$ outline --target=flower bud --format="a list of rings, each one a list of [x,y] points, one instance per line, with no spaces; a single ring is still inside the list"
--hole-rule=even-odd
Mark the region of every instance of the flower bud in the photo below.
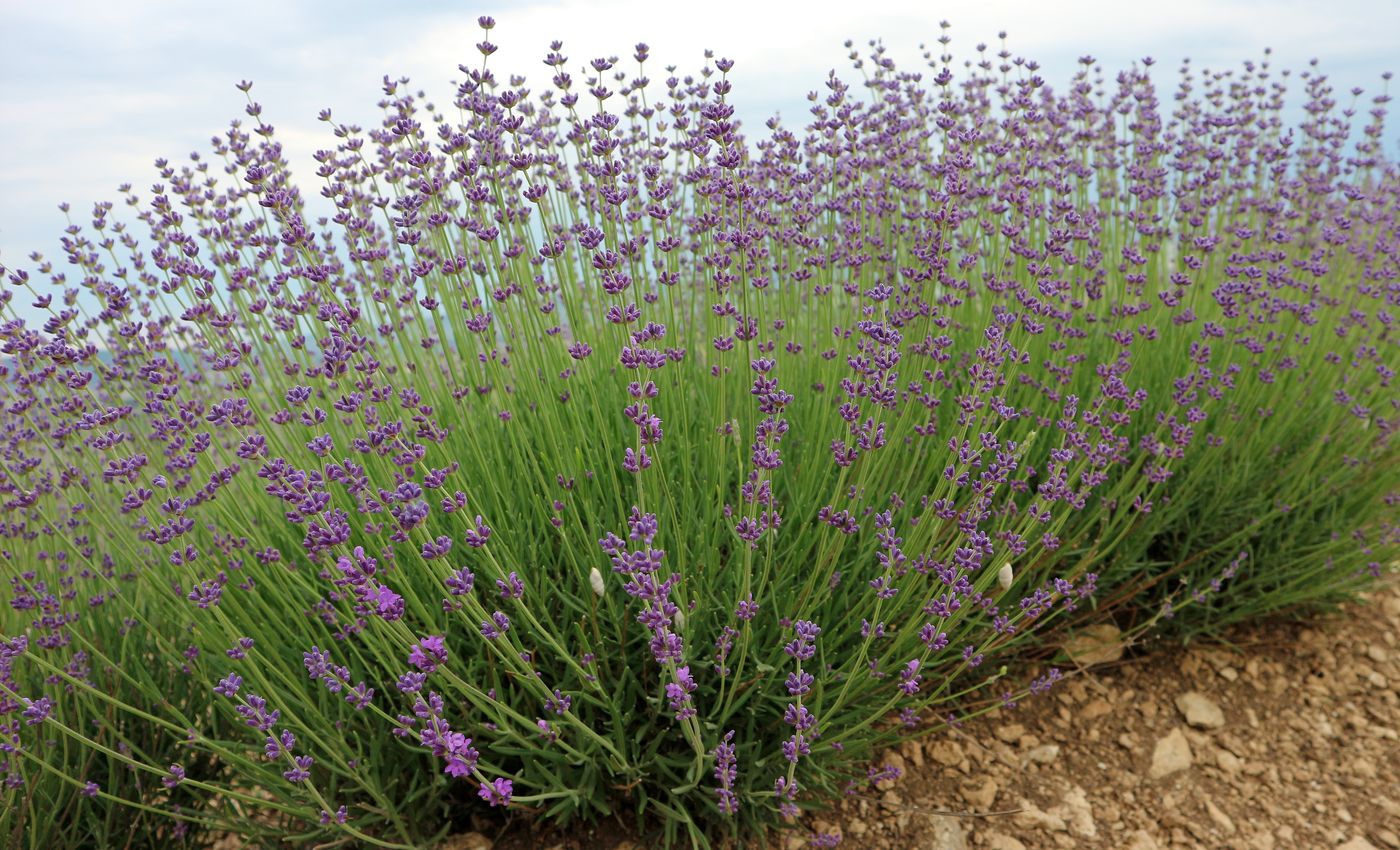
[[[1003,592],[1011,588],[1014,578],[1014,573],[1011,565],[1009,562],[1001,566],[997,574],[997,582]]]
[[[597,596],[602,597],[605,591],[605,585],[603,576],[597,568],[594,567],[590,569],[589,580],[592,589]]]

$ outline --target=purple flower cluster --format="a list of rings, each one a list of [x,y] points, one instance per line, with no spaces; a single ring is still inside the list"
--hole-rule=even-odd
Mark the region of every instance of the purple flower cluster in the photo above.
[[[1361,587],[1400,549],[1398,468],[1400,172],[1383,154],[1387,94],[1344,108],[1315,67],[1299,75],[1308,104],[1297,131],[1284,129],[1284,80],[1265,60],[1225,74],[1184,65],[1177,90],[1163,95],[1146,61],[1110,77],[1088,56],[1063,87],[1048,86],[1035,62],[984,46],[957,72],[945,26],[927,70],[898,67],[882,46],[851,50],[865,93],[830,74],[799,129],[775,119],[751,137],[735,116],[731,61],[708,54],[698,73],[650,73],[649,48],[574,65],[554,41],[540,81],[494,73],[488,17],[474,58],[443,108],[385,76],[378,120],[366,128],[322,113],[329,137],[314,157],[319,216],[246,82],[247,114],[186,163],[157,161],[158,182],[69,226],[60,264],[33,254],[33,269],[0,268],[0,555],[9,594],[0,633],[0,804],[18,799],[30,777],[68,775],[81,812],[147,793],[121,770],[88,776],[74,754],[95,742],[161,778],[161,806],[228,783],[265,788],[288,819],[320,824],[328,841],[428,841],[442,803],[431,792],[386,800],[386,789],[407,788],[395,747],[419,747],[490,807],[537,805],[552,817],[602,811],[629,796],[754,827],[793,817],[840,786],[891,777],[856,761],[932,718],[959,716],[966,684],[1008,704],[1049,691],[1060,671],[985,676],[1047,630],[1081,625],[1121,604],[1152,613],[1132,621],[1187,630]],[[249,729],[267,760],[245,757]]]

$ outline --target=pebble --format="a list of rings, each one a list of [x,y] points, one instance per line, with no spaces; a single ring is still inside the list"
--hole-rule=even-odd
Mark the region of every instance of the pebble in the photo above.
[[[963,761],[963,754],[961,748],[956,742],[948,741],[941,741],[929,744],[926,754],[936,762],[948,767],[956,766]]]
[[[1112,705],[1107,701],[1101,698],[1096,698],[1087,703],[1079,710],[1078,715],[1081,720],[1086,721],[1091,721],[1108,714],[1112,712]]]
[[[1231,818],[1211,801],[1206,801],[1206,809],[1208,814],[1211,819],[1221,830],[1226,835],[1233,835],[1236,831],[1236,826]]]
[[[1118,661],[1123,656],[1124,648],[1120,630],[1111,624],[1097,624],[1078,630],[1074,637],[1064,643],[1062,647],[1068,656],[1075,662],[1085,667]]]
[[[1356,836],[1338,846],[1337,850],[1376,850],[1378,849],[1362,836]]]
[[[995,832],[991,832],[986,835],[987,844],[985,845],[991,850],[1026,850],[1026,845],[1019,840],[1003,833]]]
[[[1097,828],[1093,815],[1093,810],[1088,800],[1086,792],[1082,787],[1074,785],[1065,796],[1063,809],[1067,817],[1068,827],[1071,834],[1081,838],[1096,838],[1098,833]]]
[[[1068,826],[1064,819],[1057,814],[1041,810],[1033,805],[1029,801],[1022,799],[1019,803],[1020,812],[1014,816],[1016,824],[1025,828],[1037,828],[1052,832],[1063,832],[1067,830]]]
[[[1190,725],[1196,728],[1207,729],[1215,729],[1224,726],[1225,720],[1223,713],[1218,705],[1203,694],[1193,691],[1189,691],[1177,697],[1175,704]]]
[[[1129,834],[1123,850],[1160,850],[1161,846],[1152,834],[1145,830],[1139,829]]]
[[[1051,744],[1045,744],[1031,749],[1026,755],[1026,759],[1032,762],[1044,765],[1052,764],[1058,758],[1060,751],[1059,745]]]
[[[980,782],[968,782],[961,787],[959,793],[967,803],[977,809],[986,811],[992,809],[998,790],[998,785],[993,779],[984,777]]]
[[[1015,744],[1026,732],[1025,727],[1021,724],[1014,724],[999,725],[995,730],[995,734],[998,739],[1008,744]]]
[[[903,756],[906,759],[917,768],[922,768],[925,764],[923,747],[922,749],[919,742],[911,739],[904,741],[900,748],[900,752]]]
[[[962,826],[957,818],[947,817],[931,817],[930,825],[925,834],[929,840],[925,850],[967,850],[967,838]]]
[[[1192,754],[1188,741],[1179,727],[1159,740],[1155,746],[1149,771],[1149,777],[1154,780],[1162,778],[1190,767],[1192,763]]]

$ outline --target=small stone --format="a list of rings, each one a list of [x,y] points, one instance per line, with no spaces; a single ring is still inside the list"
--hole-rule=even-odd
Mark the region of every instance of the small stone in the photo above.
[[[998,832],[991,832],[986,834],[986,846],[991,850],[1026,850],[1026,846],[1019,840],[1014,837]]]
[[[1219,669],[1218,674],[1223,678],[1230,682],[1234,682],[1238,680],[1239,674],[1235,668],[1229,666],[1225,666]]]
[[[1276,840],[1273,834],[1268,832],[1262,832],[1254,835],[1250,840],[1248,846],[1252,850],[1274,850],[1276,844]]]
[[[1381,796],[1375,800],[1379,807],[1393,818],[1400,819],[1400,803],[1398,803],[1387,796]]]
[[[1225,723],[1224,715],[1217,704],[1199,692],[1189,691],[1176,698],[1175,704],[1190,725],[1196,728],[1213,729],[1222,727]]]
[[[1066,814],[1070,833],[1081,838],[1095,838],[1098,834],[1092,808],[1088,800],[1086,792],[1082,787],[1074,785],[1065,796],[1063,810]]]
[[[925,763],[924,756],[924,752],[919,742],[911,739],[905,741],[901,744],[900,751],[904,758],[914,765],[917,769],[923,767]]]
[[[1400,850],[1400,836],[1388,829],[1382,829],[1375,832],[1375,837],[1384,844],[1394,850]]]
[[[1367,647],[1366,654],[1369,659],[1379,664],[1386,663],[1389,656],[1386,649],[1376,644],[1372,644]]]
[[[963,754],[959,745],[952,741],[938,741],[928,745],[927,750],[928,756],[940,764],[950,767],[955,766],[963,761]]]
[[[1236,827],[1232,819],[1222,810],[1212,802],[1208,800],[1205,805],[1208,814],[1211,819],[1221,830],[1225,835],[1233,835],[1236,831]]]
[[[1101,698],[1097,698],[1087,703],[1079,710],[1078,715],[1081,720],[1087,721],[1091,721],[1108,714],[1112,712],[1112,705],[1107,701]]]
[[[1123,850],[1160,850],[1160,845],[1152,834],[1144,830],[1140,829],[1128,834],[1126,838],[1126,843]]]
[[[493,846],[493,841],[482,833],[476,832],[468,832],[447,837],[437,845],[437,850],[490,850]]]
[[[1358,835],[1338,846],[1337,850],[1376,850],[1378,849],[1363,837]]]
[[[998,739],[1008,744],[1015,744],[1026,732],[1024,725],[1014,723],[996,727],[994,734]]]
[[[1123,655],[1124,647],[1120,630],[1111,624],[1097,624],[1078,630],[1075,635],[1061,646],[1071,660],[1085,667],[1118,661]]]
[[[1123,828],[1121,823],[1122,813],[1118,806],[1111,802],[1104,801],[1100,801],[1095,809],[1102,820],[1112,825],[1115,830]]]
[[[1022,798],[1020,805],[1021,811],[1014,816],[1016,823],[1024,828],[1037,828],[1052,832],[1063,832],[1067,830],[1068,826],[1064,819],[1057,814],[1043,811]]]
[[[927,820],[928,828],[923,831],[926,842],[923,847],[928,850],[967,850],[967,837],[958,818],[941,818],[941,816],[931,816]]]
[[[1244,766],[1244,762],[1237,756],[1225,749],[1220,749],[1215,752],[1217,766],[1226,773],[1233,776],[1239,772]]]
[[[928,828],[924,833],[928,843],[925,844],[926,850],[967,850],[967,840],[962,826],[957,818],[947,817],[932,817]]]
[[[1149,771],[1149,778],[1157,780],[1190,767],[1192,763],[1192,754],[1188,741],[1179,727],[1158,741],[1155,746]]]
[[[960,789],[960,794],[967,803],[977,809],[985,811],[990,810],[994,804],[998,789],[997,783],[990,778],[984,778],[980,781],[967,782]]]
[[[1035,747],[1026,754],[1026,759],[1032,762],[1044,765],[1048,765],[1053,763],[1057,759],[1060,752],[1060,746],[1053,744],[1047,744]]]

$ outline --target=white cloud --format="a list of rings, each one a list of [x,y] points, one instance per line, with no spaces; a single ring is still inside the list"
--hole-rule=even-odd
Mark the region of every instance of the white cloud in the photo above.
[[[381,75],[408,75],[441,106],[450,100],[459,62],[477,63],[475,10],[413,7],[409,4],[288,3],[283,0],[250,0],[236,5],[78,0],[73,2],[9,4],[0,23],[7,36],[0,54],[0,246],[0,263],[15,264],[35,246],[53,251],[63,221],[53,206],[65,198],[81,211],[125,181],[143,189],[156,179],[149,163],[157,156],[182,157],[241,114],[242,100],[232,83],[250,77],[299,174],[311,176],[310,152],[332,141],[314,116],[321,107],[332,107],[339,121],[373,122]],[[1040,60],[1052,85],[1063,80],[1080,54],[1093,54],[1110,70],[1149,54],[1158,59],[1164,84],[1186,54],[1199,66],[1231,67],[1272,45],[1277,65],[1299,68],[1316,54],[1343,89],[1372,84],[1394,58],[1395,32],[1400,31],[1400,3],[1204,0],[1132,4],[1113,0],[934,3],[904,0],[850,4],[729,0],[689,5],[641,0],[562,0],[504,4],[491,37],[501,48],[489,61],[498,74],[525,73],[539,92],[549,81],[542,59],[550,40],[560,37],[575,69],[596,56],[618,55],[629,69],[633,44],[645,40],[653,50],[648,76],[662,81],[666,64],[676,64],[681,75],[699,69],[706,47],[735,60],[733,101],[751,129],[777,109],[791,127],[806,119],[806,92],[819,88],[829,68],[854,79],[841,42],[850,37],[863,51],[868,39],[880,37],[903,68],[918,66],[920,41],[935,49],[940,17],[952,21],[953,51],[961,61],[978,41],[995,42],[998,29],[1009,30],[1011,52]]]

